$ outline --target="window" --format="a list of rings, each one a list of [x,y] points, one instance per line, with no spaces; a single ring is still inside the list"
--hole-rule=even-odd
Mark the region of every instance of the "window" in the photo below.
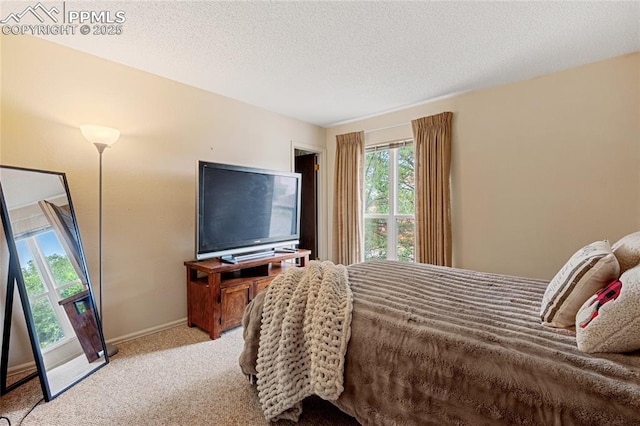
[[[83,290],[83,285],[67,256],[62,249],[55,233],[50,229],[21,236],[15,241],[26,288],[41,349],[48,348],[75,335],[63,308],[59,306],[58,301],[71,296]]]
[[[412,140],[379,147],[367,148],[365,155],[364,202],[365,260],[384,259],[407,261],[414,261],[414,151]]]

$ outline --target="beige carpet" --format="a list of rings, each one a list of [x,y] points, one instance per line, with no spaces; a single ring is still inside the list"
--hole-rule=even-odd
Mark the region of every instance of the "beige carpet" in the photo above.
[[[22,421],[21,425],[78,425],[271,425],[292,425],[296,423],[285,421],[270,423],[262,415],[255,387],[246,380],[239,368],[237,359],[242,347],[242,332],[240,328],[224,333],[220,339],[211,342],[205,332],[184,325],[120,344],[118,353],[109,364],[48,403],[41,402]],[[0,415],[8,417],[15,426],[42,397],[39,381],[35,379],[0,398]],[[297,424],[302,426],[315,425],[358,425],[354,419],[343,414],[329,403],[318,398],[311,398],[305,401],[303,414]],[[7,423],[0,419],[0,426]]]

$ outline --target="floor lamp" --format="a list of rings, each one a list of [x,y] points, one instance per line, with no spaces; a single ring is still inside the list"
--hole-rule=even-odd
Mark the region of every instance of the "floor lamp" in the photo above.
[[[99,153],[99,299],[99,317],[104,327],[103,313],[102,309],[103,301],[103,266],[102,243],[102,216],[103,212],[102,199],[102,155],[105,149],[117,141],[120,135],[120,130],[107,127],[95,125],[82,125],[80,128],[82,134],[87,140],[95,145]],[[117,345],[107,344],[107,352],[109,356],[115,355],[118,351]]]

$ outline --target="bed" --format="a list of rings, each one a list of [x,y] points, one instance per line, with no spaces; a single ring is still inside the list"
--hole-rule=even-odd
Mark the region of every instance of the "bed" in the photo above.
[[[364,425],[515,425],[623,425],[640,424],[640,356],[638,352],[623,354],[588,354],[577,350],[575,331],[544,326],[540,320],[540,303],[548,283],[544,281],[421,264],[386,261],[374,261],[347,266],[348,278],[353,297],[350,336],[344,360],[344,391],[332,403]],[[239,362],[244,373],[255,376],[264,291],[248,306],[243,319],[245,346]]]

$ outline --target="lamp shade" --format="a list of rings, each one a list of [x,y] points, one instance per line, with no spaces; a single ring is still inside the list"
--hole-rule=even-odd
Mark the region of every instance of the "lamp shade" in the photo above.
[[[90,142],[96,144],[106,145],[110,145],[116,142],[120,135],[120,131],[116,129],[108,127],[96,125],[81,125],[80,128],[82,135]]]

